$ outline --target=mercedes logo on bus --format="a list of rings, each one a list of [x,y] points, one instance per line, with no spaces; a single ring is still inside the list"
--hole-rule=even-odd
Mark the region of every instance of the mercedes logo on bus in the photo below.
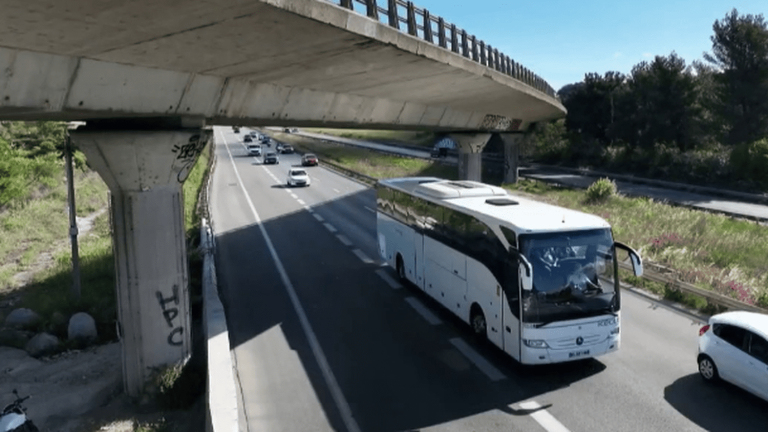
[[[581,345],[582,345],[584,340],[582,340],[584,339],[580,336],[576,338],[576,344],[580,346]]]

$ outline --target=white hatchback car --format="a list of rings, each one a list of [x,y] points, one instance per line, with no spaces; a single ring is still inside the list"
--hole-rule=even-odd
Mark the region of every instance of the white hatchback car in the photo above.
[[[311,181],[306,171],[307,170],[294,168],[289,170],[288,174],[287,183],[288,186],[310,186]]]
[[[718,378],[731,383],[748,391],[763,399],[768,401],[768,315],[754,312],[736,311],[713,315],[707,324],[700,329],[697,358],[699,373],[705,381],[716,381]]]

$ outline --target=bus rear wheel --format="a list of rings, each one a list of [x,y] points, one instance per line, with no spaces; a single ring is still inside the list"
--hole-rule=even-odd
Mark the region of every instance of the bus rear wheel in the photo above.
[[[485,340],[487,337],[487,323],[483,313],[481,309],[477,306],[472,308],[470,319],[470,324],[473,332],[475,336],[481,340]]]

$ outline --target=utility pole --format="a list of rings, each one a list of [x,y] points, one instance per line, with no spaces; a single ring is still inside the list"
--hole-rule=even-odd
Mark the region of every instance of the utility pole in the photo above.
[[[65,145],[65,160],[68,189],[68,202],[70,225],[69,231],[71,242],[73,272],[72,273],[73,277],[72,294],[75,300],[79,300],[81,296],[80,269],[79,266],[78,240],[78,230],[76,218],[76,213],[75,196],[72,159],[72,154],[73,150],[71,144],[69,133],[67,130]]]

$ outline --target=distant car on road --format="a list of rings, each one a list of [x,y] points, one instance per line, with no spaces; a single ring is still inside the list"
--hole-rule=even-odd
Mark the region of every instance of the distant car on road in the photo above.
[[[435,146],[431,151],[431,157],[435,158],[446,157],[447,157],[448,153],[448,148],[444,147],[439,147]]]
[[[711,317],[706,325],[700,329],[699,336],[697,361],[700,375],[706,381],[714,381],[721,379],[737,386],[763,399],[768,401],[768,315],[754,312],[735,311],[718,314]]]
[[[251,143],[247,146],[249,154],[253,156],[261,156],[262,154],[262,149],[260,145]]]
[[[290,154],[294,153],[294,148],[290,145],[286,144],[282,146],[281,153],[286,154]]]
[[[238,133],[239,133],[240,129],[238,126],[232,126],[233,132]]]
[[[266,135],[260,135],[259,140],[262,143],[266,144],[270,143],[270,137]]]
[[[251,131],[250,134],[251,137],[255,139],[257,139],[259,135],[258,132],[254,131]]]
[[[244,144],[245,143],[249,143],[253,142],[252,137],[249,135],[245,135],[243,139]]]
[[[284,146],[284,144],[278,142],[276,146],[276,151],[281,153]]]
[[[306,171],[307,170],[295,168],[297,169],[290,169],[288,174],[287,183],[288,186],[310,186],[311,181]]]
[[[302,156],[302,166],[317,166],[318,164],[318,159],[316,155],[314,154],[308,153]]]
[[[279,158],[275,152],[267,152],[263,159],[263,164],[279,164]]]

